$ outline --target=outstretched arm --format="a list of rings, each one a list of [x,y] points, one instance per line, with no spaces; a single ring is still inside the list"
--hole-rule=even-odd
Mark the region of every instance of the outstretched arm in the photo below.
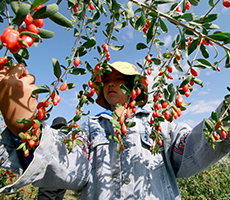
[[[6,124],[10,131],[17,137],[20,132],[23,131],[25,132],[29,127],[23,124],[16,123],[17,118],[31,118],[35,114],[37,103],[37,98],[31,98],[31,92],[38,87],[35,84],[35,77],[29,73],[23,64],[18,64],[13,67],[4,67],[0,72],[0,109]]]

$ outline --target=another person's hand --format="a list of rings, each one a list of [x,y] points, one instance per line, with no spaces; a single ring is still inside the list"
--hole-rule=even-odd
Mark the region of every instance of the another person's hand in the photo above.
[[[20,124],[16,122],[17,118],[32,118],[36,111],[37,102],[37,98],[31,98],[31,92],[38,87],[35,84],[35,77],[29,73],[23,64],[18,64],[13,67],[4,67],[0,72],[0,109],[6,124],[12,133],[16,136],[22,131],[26,131],[29,128],[28,125]]]

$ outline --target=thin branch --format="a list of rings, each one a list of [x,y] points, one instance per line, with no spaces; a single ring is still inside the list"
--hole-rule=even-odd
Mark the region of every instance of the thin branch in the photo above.
[[[202,38],[206,38],[206,39],[211,41],[218,45],[219,46],[230,52],[230,48],[229,48],[226,46],[213,39],[206,35],[200,32],[195,28],[194,27],[190,27],[187,25],[186,25],[170,16],[146,5],[143,3],[136,0],[128,0],[134,3],[155,13],[160,17],[166,18],[167,20],[171,21],[176,24],[182,27],[187,30],[191,30],[192,31],[200,37]]]

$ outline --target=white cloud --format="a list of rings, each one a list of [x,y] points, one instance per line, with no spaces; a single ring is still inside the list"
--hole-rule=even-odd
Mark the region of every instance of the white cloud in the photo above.
[[[164,46],[167,47],[171,44],[172,40],[172,36],[171,35],[167,35],[169,36],[165,36],[163,39],[164,44],[165,42]]]
[[[197,94],[199,96],[204,96],[210,93],[206,92],[208,91],[202,91]]]
[[[196,123],[194,120],[188,119],[186,120],[182,120],[181,122],[186,124],[192,127],[197,124]]]
[[[194,114],[192,115],[198,114],[209,113],[216,109],[216,107],[220,104],[221,100],[219,99],[215,100],[209,100],[211,101],[205,100],[193,101],[193,104],[187,107],[187,110],[183,113]]]
[[[165,12],[169,11],[170,7],[170,5],[168,4],[162,4],[158,6],[159,11],[161,12]]]

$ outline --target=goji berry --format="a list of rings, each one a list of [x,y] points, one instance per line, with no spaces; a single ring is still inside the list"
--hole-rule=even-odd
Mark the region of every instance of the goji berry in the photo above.
[[[25,18],[24,21],[26,24],[27,25],[31,24],[31,22],[32,24],[34,20],[32,16],[28,13]]]
[[[65,91],[68,87],[69,86],[65,83],[63,83],[60,87],[61,92],[62,91]]]
[[[121,115],[119,119],[120,124],[122,125],[124,123],[125,119],[124,115]]]
[[[196,77],[197,75],[198,77],[198,74],[196,70],[192,68],[191,70],[190,70],[192,75]]]
[[[147,55],[147,61],[150,62],[151,62],[151,56],[149,55]]]
[[[76,57],[73,63],[75,67],[79,66],[80,62],[80,60],[77,56],[77,59]]]
[[[183,97],[180,95],[179,95],[176,100],[177,107],[178,105],[179,107],[182,106],[183,102]]]

